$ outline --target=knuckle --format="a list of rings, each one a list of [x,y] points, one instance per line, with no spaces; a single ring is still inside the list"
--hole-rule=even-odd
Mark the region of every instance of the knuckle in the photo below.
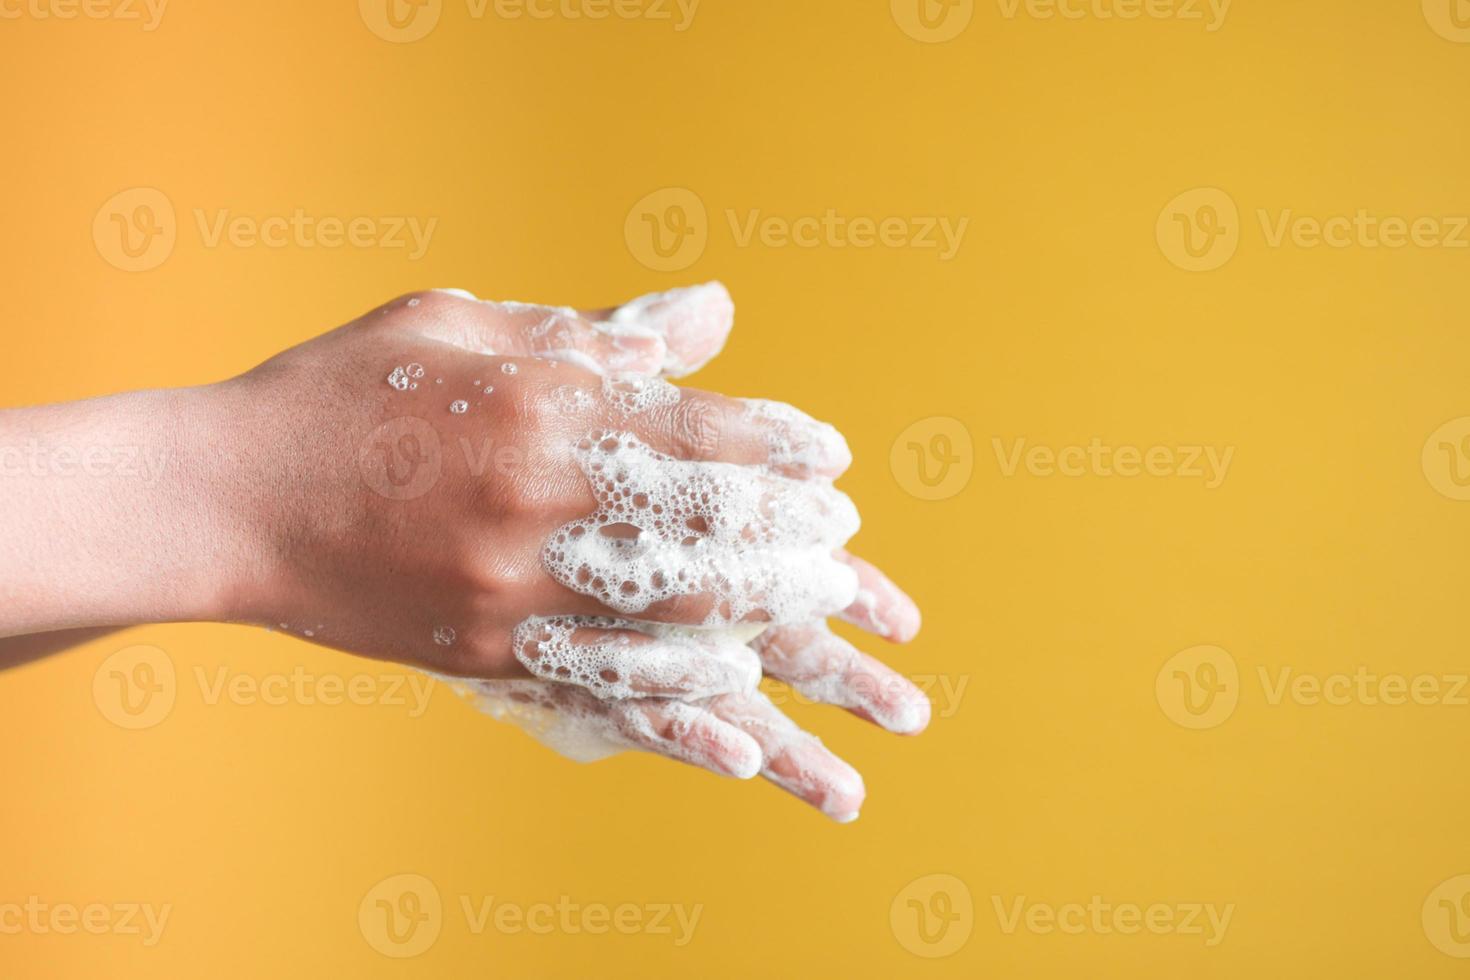
[[[725,426],[722,413],[708,399],[685,395],[673,408],[669,418],[670,438],[681,454],[698,458],[711,458],[717,456],[723,443]]]

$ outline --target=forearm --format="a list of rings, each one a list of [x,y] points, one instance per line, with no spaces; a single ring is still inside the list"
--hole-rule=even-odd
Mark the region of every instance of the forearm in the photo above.
[[[76,628],[224,618],[231,604],[231,569],[242,559],[239,535],[228,517],[228,479],[206,434],[212,409],[208,388],[126,393],[82,402],[0,411],[0,637]]]

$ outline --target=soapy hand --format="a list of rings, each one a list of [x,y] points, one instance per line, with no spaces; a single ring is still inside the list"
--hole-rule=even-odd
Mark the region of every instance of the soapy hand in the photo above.
[[[7,480],[7,506],[0,509],[0,634],[11,662],[42,656],[109,628],[158,622],[224,621],[260,624],[350,652],[407,663],[472,683],[488,707],[582,757],[633,745],[746,778],[757,770],[841,820],[854,816],[862,799],[861,779],[754,690],[762,672],[895,731],[915,733],[928,722],[928,703],[912,685],[827,631],[824,620],[835,613],[894,641],[910,638],[919,623],[914,605],[875,570],[841,550],[859,525],[852,503],[831,485],[851,460],[841,435],[786,405],[679,389],[662,379],[694,370],[721,350],[734,310],[722,286],[714,284],[654,295],[602,312],[477,300],[457,291],[408,295],[219,385],[121,393],[89,401],[0,412],[0,446],[34,461]],[[145,481],[121,467],[59,481],[39,462],[75,460],[79,447],[127,446],[158,464]]]
[[[564,617],[529,619],[517,634],[517,651],[523,663],[543,681],[476,681],[466,685],[483,711],[519,725],[565,755],[588,761],[625,748],[643,749],[743,779],[758,773],[841,821],[855,819],[864,797],[863,783],[857,772],[796,726],[760,692],[742,690],[702,700],[671,697],[634,698],[623,682],[626,661],[639,655],[626,634],[610,640],[613,621]],[[820,617],[801,624],[773,626],[754,641],[766,673],[811,699],[841,706],[898,734],[916,734],[928,725],[929,701],[903,677],[833,634]],[[625,326],[654,311],[673,311],[684,329],[658,328],[686,352],[667,357],[656,370],[680,374],[718,352],[732,323],[733,310],[723,289],[714,285],[657,295],[587,319]],[[804,415],[778,403],[748,402],[747,416],[769,423],[767,469],[826,482],[846,467],[845,451],[833,454],[831,437],[817,438]],[[873,566],[838,550],[836,557],[854,570],[858,597],[840,614],[850,622],[895,642],[906,642],[917,632],[920,617],[914,604]],[[764,510],[817,535],[824,548],[842,543],[853,532],[842,506],[804,515],[787,513],[778,497],[767,496]],[[621,525],[641,539],[669,524],[681,538],[688,522],[651,520],[649,501],[627,508],[598,496],[605,509],[589,523],[605,527],[620,517],[633,523]],[[604,393],[618,391],[628,407],[672,396],[659,387],[633,379],[624,364]],[[624,622],[619,625],[662,635],[665,642],[731,642],[740,631],[686,632],[677,637],[645,624]],[[636,614],[643,590],[632,588],[630,609],[603,578],[592,591],[610,605]],[[548,564],[564,566],[559,579],[578,589],[561,549],[568,541],[564,533],[553,543]],[[716,626],[739,620],[739,608],[709,613],[704,624]],[[758,546],[745,522],[724,522],[742,531],[734,546]],[[581,650],[569,650],[568,638],[579,634],[587,638]],[[598,472],[609,472],[605,459],[594,464]],[[611,546],[626,545],[629,538],[611,538]],[[769,616],[783,624],[800,617]],[[608,368],[583,361],[591,369],[606,373]],[[572,534],[589,530],[584,524],[570,528]],[[589,442],[581,450],[598,456]]]
[[[790,409],[780,411],[635,375],[695,366],[722,343],[721,289],[703,289],[642,304],[597,323],[568,310],[477,302],[445,291],[413,295],[287,352],[218,389],[220,452],[247,455],[222,467],[239,478],[230,510],[262,536],[250,553],[269,556],[238,582],[233,618],[306,634],[319,643],[465,678],[527,677],[580,684],[600,697],[706,697],[753,688],[760,674],[756,653],[713,632],[651,637],[631,620],[701,627],[809,618],[848,604],[858,590],[857,574],[833,553],[858,527],[852,503],[829,484],[850,458],[836,431]]]

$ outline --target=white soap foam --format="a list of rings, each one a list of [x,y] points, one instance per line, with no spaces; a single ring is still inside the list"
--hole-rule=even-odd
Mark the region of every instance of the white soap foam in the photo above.
[[[681,400],[681,390],[664,379],[632,375],[618,376],[609,375],[602,379],[602,392],[604,399],[625,417],[636,416],[654,408],[672,406]]]
[[[778,623],[804,622],[833,614],[851,604],[858,587],[856,572],[831,556],[858,530],[859,520],[850,500],[826,482],[788,480],[737,464],[677,460],[652,450],[629,433],[605,432],[592,435],[578,444],[575,455],[598,501],[597,513],[562,527],[543,549],[543,564],[557,581],[626,615],[635,615],[666,600],[697,597],[711,606],[700,625],[713,627],[766,618]]]
[[[682,377],[698,369],[719,353],[733,321],[734,305],[727,290],[718,281],[644,296],[629,302],[616,310],[606,325],[618,329],[641,328],[651,330],[665,338],[667,347],[662,373],[672,377]]]
[[[521,623],[513,633],[512,644],[517,657],[533,674],[550,681],[577,685],[605,701],[644,696],[675,696],[695,698],[754,690],[761,677],[759,657],[744,641],[728,638],[717,631],[659,630],[651,643],[633,638],[638,624],[609,617],[563,617],[532,617]]]
[[[498,720],[515,725],[558,754],[580,763],[592,763],[630,749],[652,751],[698,765],[713,754],[738,761],[731,775],[747,780],[761,771],[762,757],[758,746],[737,727],[715,722],[704,705],[663,699],[635,699],[605,702],[576,686],[535,681],[444,679],[456,690],[471,698],[477,709]],[[685,738],[698,727],[697,739]]]
[[[814,419],[789,404],[761,399],[743,399],[745,419],[764,434],[770,458],[770,465],[785,470],[799,470],[809,472],[827,472],[845,469],[851,462],[851,454],[841,433],[831,425]]]

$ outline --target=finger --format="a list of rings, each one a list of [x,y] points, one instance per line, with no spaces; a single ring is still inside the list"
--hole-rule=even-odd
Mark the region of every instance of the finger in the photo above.
[[[665,341],[666,352],[658,371],[665,376],[678,378],[694,372],[707,363],[721,351],[733,326],[734,304],[726,288],[719,281],[646,295],[614,309],[586,311],[583,316],[591,322],[650,330]]]
[[[833,426],[819,421],[787,404],[756,399],[736,399],[696,389],[681,389],[679,398],[663,400],[641,415],[633,428],[652,448],[681,460],[718,461],[766,467],[779,475],[800,479],[815,477],[835,479],[851,465],[852,455],[845,439]]]
[[[720,694],[753,690],[760,680],[759,660],[748,647],[716,635],[672,635],[656,638],[626,627],[628,623],[608,618],[566,617],[533,617],[520,624],[513,633],[514,652],[521,663],[534,675],[548,681],[580,686],[601,699],[616,700],[642,696],[705,698]]]
[[[745,695],[728,695],[709,701],[709,710],[716,716],[748,735],[759,745],[763,760],[760,772],[768,780],[808,803],[838,822],[847,823],[857,819],[865,796],[865,789],[861,775],[855,769],[826,749],[816,737],[800,729],[759,692]]]
[[[412,327],[421,335],[484,355],[526,356],[567,362],[597,374],[631,373],[652,375],[659,371],[667,358],[667,346],[662,336],[648,326],[612,321],[593,323],[571,308],[518,303],[482,301],[462,290],[436,290],[408,298],[415,312]]]
[[[592,437],[578,445],[579,463],[591,478],[598,505],[596,514],[560,528],[542,551],[543,564],[557,582],[621,614],[643,620],[710,626],[756,621],[802,622],[832,615],[851,604],[857,593],[857,572],[832,554],[858,529],[857,515],[849,500],[826,484],[778,479],[738,466],[717,467],[668,460],[624,434]]]
[[[630,748],[650,752],[733,778],[750,779],[760,772],[762,761],[761,748],[751,736],[710,713],[707,708],[678,701],[651,698],[614,702],[602,701],[580,688],[537,680],[514,681],[469,681],[455,680],[455,687],[470,696],[479,710],[498,720],[511,723],[560,754],[579,762],[594,762]]]
[[[900,643],[906,643],[913,639],[920,629],[922,617],[919,609],[914,601],[872,564],[841,550],[836,557],[857,572],[859,587],[857,599],[839,614],[839,618],[878,636]]]
[[[757,638],[753,644],[767,673],[810,699],[845,708],[895,734],[916,735],[928,726],[932,708],[926,696],[906,678],[832,633],[823,622],[803,626],[773,627]]]
[[[743,553],[684,558],[660,548],[638,559],[587,559],[584,553],[570,550],[574,538],[557,535],[543,552],[547,568],[555,581],[577,595],[561,594],[557,608],[578,615],[615,615],[653,624],[716,628],[752,623],[803,622],[832,615],[849,605],[856,590],[856,580],[851,568],[816,549],[789,552],[770,549],[752,549]]]
[[[636,699],[611,704],[607,707],[620,736],[626,744],[723,775],[741,779],[752,779],[762,769],[762,750],[754,737],[711,713],[707,708],[674,700]]]

